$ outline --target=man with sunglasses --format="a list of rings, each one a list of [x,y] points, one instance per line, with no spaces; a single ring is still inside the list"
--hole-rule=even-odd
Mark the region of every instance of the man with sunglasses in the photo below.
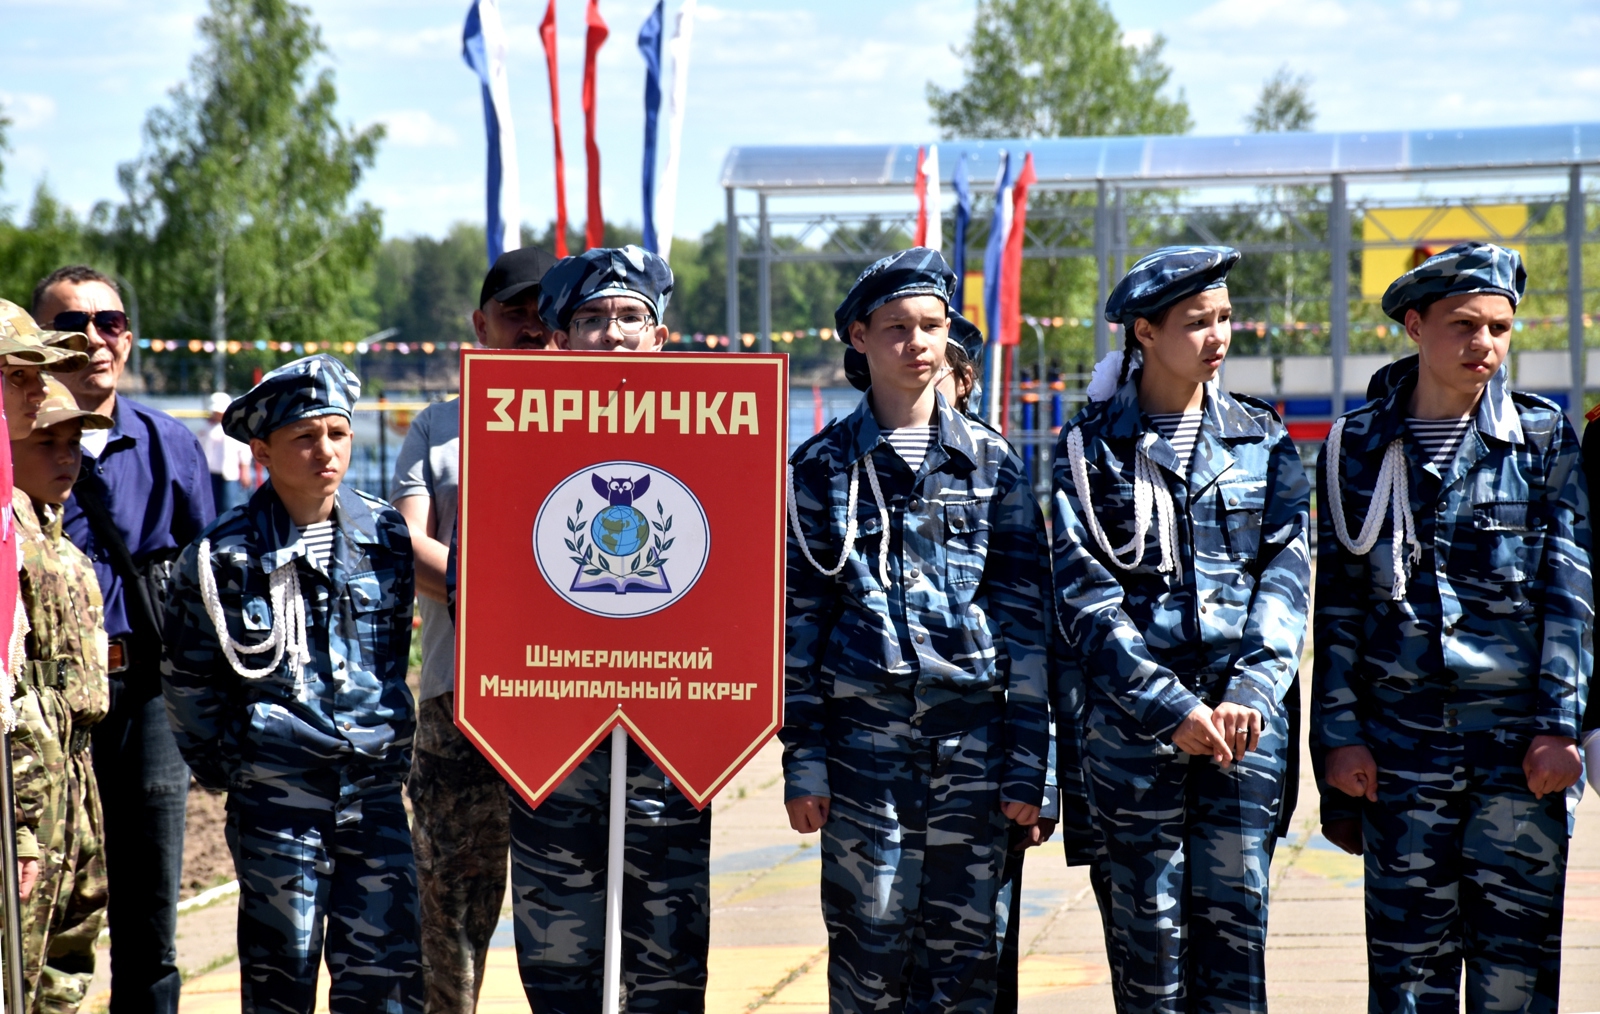
[[[165,573],[182,548],[194,540],[215,516],[206,458],[197,438],[181,422],[116,392],[134,341],[116,284],[110,277],[81,264],[54,270],[35,287],[31,309],[41,326],[88,335],[88,366],[62,378],[81,409],[113,419],[111,429],[84,431],[82,472],[63,513],[66,534],[93,562],[104,600],[111,692],[111,711],[93,731],[92,758],[104,810],[104,837],[110,901],[112,1014],[176,1013],[181,983],[175,949],[176,911],[181,875],[188,773],[169,724],[160,685],[161,642],[156,619]]]
[[[391,500],[408,524],[413,545],[422,648],[417,726],[407,787],[413,806],[413,841],[418,877],[426,1014],[472,1014],[480,991],[490,942],[499,919],[506,884],[509,834],[507,789],[501,776],[454,724],[455,634],[446,603],[445,574],[449,539],[455,528],[458,502],[459,400],[432,404],[415,417],[396,461]],[[552,336],[537,312],[541,280],[557,258],[538,247],[526,247],[501,254],[485,277],[473,321],[479,345],[496,350],[547,348]]]

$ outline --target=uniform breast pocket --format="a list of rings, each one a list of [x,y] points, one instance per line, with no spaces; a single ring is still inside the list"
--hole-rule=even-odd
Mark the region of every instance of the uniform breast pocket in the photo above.
[[[1527,501],[1504,500],[1473,504],[1473,526],[1478,538],[1477,558],[1490,580],[1508,584],[1529,582],[1535,578],[1542,564],[1547,523],[1537,504]]]
[[[945,579],[948,588],[972,588],[981,583],[991,530],[990,511],[991,499],[984,498],[958,501],[948,501],[943,504],[945,547]]]
[[[383,621],[382,611],[389,602],[389,597],[383,584],[374,573],[366,572],[353,577],[347,584],[347,600],[349,605],[351,629],[347,633],[346,643],[353,642],[359,645],[362,657],[346,660],[354,667],[376,670],[381,651],[387,650],[390,631]],[[338,646],[330,642],[330,649],[335,654],[339,653]]]
[[[1218,510],[1226,551],[1230,558],[1243,562],[1251,561],[1259,556],[1265,503],[1265,488],[1260,484],[1234,484],[1218,488]]]

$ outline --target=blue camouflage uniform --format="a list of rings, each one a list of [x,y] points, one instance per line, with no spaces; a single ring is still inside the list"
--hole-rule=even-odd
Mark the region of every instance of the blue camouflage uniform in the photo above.
[[[610,749],[594,749],[536,810],[513,792],[510,819],[514,932],[522,983],[533,1010],[545,1014],[599,1014],[602,996],[608,837]],[[628,757],[622,932],[623,1006],[632,1013],[694,1014],[704,1009],[709,941],[709,857],[712,809],[697,810],[661,769],[631,740]],[[625,295],[645,301],[659,323],[669,301],[674,279],[665,260],[636,246],[594,249],[559,261],[540,280],[539,314],[552,329],[566,330],[578,307],[606,296]]]
[[[198,781],[229,792],[226,832],[241,887],[238,933],[244,1011],[308,1012],[314,1008],[318,965],[325,958],[331,974],[331,1011],[421,1011],[422,988],[416,889],[411,840],[401,799],[415,723],[415,709],[406,679],[412,623],[413,563],[408,527],[399,513],[379,499],[345,488],[333,509],[333,545],[325,566],[318,562],[269,482],[244,505],[224,513],[181,555],[166,606],[163,684],[178,743]],[[283,424],[316,415],[348,413],[359,383],[336,359],[317,355],[274,370],[229,409],[223,424],[236,439],[262,438]],[[244,649],[272,643],[271,637],[289,641],[286,651]],[[296,633],[294,598],[304,603],[304,628]],[[296,644],[302,637],[308,656],[295,665]]]
[[[1407,424],[1419,373],[1403,366],[1390,371],[1379,397],[1340,419],[1319,464],[1319,552],[1311,749],[1320,774],[1331,749],[1365,745],[1377,763],[1377,802],[1359,801],[1325,787],[1323,821],[1360,811],[1364,845],[1370,1012],[1455,1012],[1465,963],[1466,1009],[1553,1012],[1557,1007],[1565,868],[1574,790],[1534,798],[1521,765],[1534,735],[1578,736],[1593,657],[1588,505],[1577,440],[1558,405],[1511,389],[1504,366],[1487,383],[1455,458],[1441,464],[1430,459]],[[1497,292],[1516,306],[1526,281],[1516,253],[1482,244],[1462,244],[1431,259],[1392,285],[1383,306],[1396,320],[1446,295]],[[1374,509],[1381,464],[1394,445],[1416,544],[1394,552],[1393,512],[1368,553],[1352,552],[1335,530],[1333,494],[1338,493],[1348,533],[1358,531]]]
[[[1065,643],[1055,691],[1063,788],[1076,779],[1085,786],[1091,831],[1079,830],[1079,853],[1094,850],[1091,878],[1102,913],[1117,1005],[1120,1012],[1254,1012],[1267,1010],[1264,968],[1270,858],[1291,800],[1296,678],[1309,602],[1309,483],[1286,427],[1267,404],[1206,385],[1199,434],[1187,466],[1140,407],[1137,368],[1105,400],[1091,401],[1063,431],[1056,455],[1054,557],[1056,600]],[[1197,292],[1219,285],[1238,254],[1224,247],[1158,251],[1136,264],[1108,301],[1107,316],[1127,326]],[[1173,730],[1200,704],[1246,704],[1263,716],[1260,744],[1224,770],[1209,757],[1189,756],[1171,744]],[[1165,489],[1175,510],[1168,555],[1161,548],[1159,511],[1143,534],[1142,557],[1130,570],[1114,563],[1089,527],[1091,511],[1124,564],[1139,543],[1135,491],[1141,476]]]
[[[937,395],[934,439],[915,474],[891,446],[872,412],[869,393],[854,413],[797,448],[792,457],[792,498],[787,567],[785,771],[786,799],[817,795],[832,800],[822,832],[822,907],[829,934],[829,992],[832,1011],[989,1011],[995,1005],[999,892],[1008,840],[1001,802],[1041,803],[1048,749],[1046,600],[1049,576],[1042,520],[1019,458],[1001,436],[956,412]],[[836,316],[841,331],[890,299],[926,292],[948,301],[954,278],[936,252],[915,248],[870,267]],[[844,555],[841,571],[828,577],[806,558],[806,551],[830,567]]]

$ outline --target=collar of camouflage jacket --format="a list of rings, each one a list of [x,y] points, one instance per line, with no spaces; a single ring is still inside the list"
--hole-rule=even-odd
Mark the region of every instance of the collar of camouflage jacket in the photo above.
[[[955,424],[955,413],[942,394],[936,391],[935,417],[937,425],[937,437],[924,462],[922,471],[929,474],[954,456],[962,458],[969,469],[977,464],[978,455],[967,427]],[[854,412],[843,421],[842,425],[848,428],[850,439],[842,466],[847,468],[860,460],[881,443],[887,442],[871,408],[869,388]]]
[[[1503,363],[1486,386],[1475,413],[1475,429],[1481,436],[1516,445],[1526,442],[1519,415],[1513,400],[1507,365]],[[1381,402],[1376,406],[1372,424],[1359,445],[1347,435],[1345,447],[1355,444],[1364,452],[1376,453],[1401,436],[1410,415],[1409,402],[1417,384],[1418,374],[1414,369],[1395,378]],[[1471,450],[1464,446],[1463,455]]]
[[[325,573],[311,557],[297,527],[268,480],[252,496],[249,503],[249,512],[262,547],[258,557],[263,572],[269,574],[291,560],[303,556],[311,569],[320,573]],[[345,545],[356,544],[375,544],[379,542],[375,516],[361,497],[341,495],[337,498],[332,517]],[[339,557],[342,540],[334,539],[334,556]]]
[[[1186,469],[1180,465],[1174,449],[1149,420],[1138,401],[1138,381],[1141,371],[1136,370],[1105,404],[1105,424],[1101,432],[1106,439],[1132,441],[1153,462],[1175,475],[1185,475],[1190,488],[1203,488],[1230,468],[1235,459],[1228,445],[1235,441],[1260,441],[1268,435],[1260,422],[1233,397],[1213,382],[1206,384],[1202,408],[1203,418],[1194,453]]]

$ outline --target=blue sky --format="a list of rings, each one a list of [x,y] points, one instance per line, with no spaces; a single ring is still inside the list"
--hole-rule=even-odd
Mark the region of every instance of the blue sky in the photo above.
[[[1191,106],[1198,134],[1237,132],[1262,83],[1280,64],[1310,76],[1321,129],[1448,127],[1600,120],[1600,6],[1578,0],[1513,4],[1458,0],[1110,0],[1131,41],[1166,35],[1166,58]],[[917,141],[934,137],[923,90],[930,79],[949,87],[961,81],[959,58],[951,52],[970,29],[976,0],[710,0],[702,3],[692,64],[677,234],[696,235],[723,213],[718,170],[728,147],[740,144]],[[77,209],[117,196],[116,166],[137,153],[145,112],[186,76],[204,0],[0,0],[6,55],[0,62],[0,98],[14,121],[1,202],[22,209],[40,178]],[[391,133],[360,194],[383,209],[389,235],[440,234],[455,220],[482,220],[483,126],[477,81],[458,56],[465,0],[309,0],[330,51],[345,119],[357,125],[385,121]],[[599,107],[604,207],[613,220],[639,221],[643,65],[633,41],[651,0],[601,0],[612,33],[600,60]],[[513,52],[509,78],[521,160],[524,217],[540,225],[553,215],[548,96],[537,28],[545,0],[500,0]],[[584,0],[558,0],[568,204],[576,224],[583,216],[585,186],[579,96]]]

